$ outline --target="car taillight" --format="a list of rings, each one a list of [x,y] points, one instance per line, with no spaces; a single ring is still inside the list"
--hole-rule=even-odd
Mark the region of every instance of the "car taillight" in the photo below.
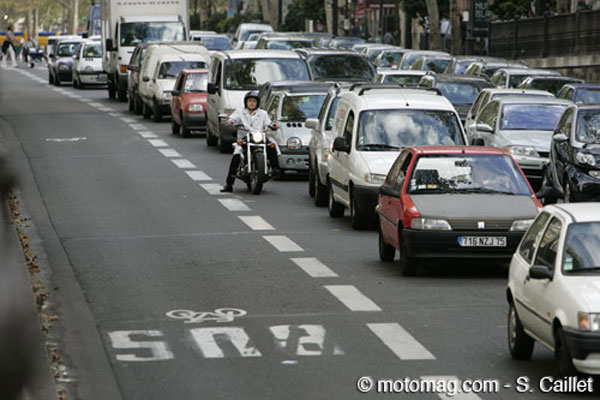
[[[403,221],[404,227],[410,227],[413,218],[421,217],[418,210],[409,195],[405,194],[402,194],[401,197],[404,207],[402,219]]]
[[[120,71],[123,75],[124,74],[127,72],[127,65],[120,65]]]

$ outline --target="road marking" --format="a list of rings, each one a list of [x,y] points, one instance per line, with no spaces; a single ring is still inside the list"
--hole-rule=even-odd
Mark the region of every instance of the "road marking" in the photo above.
[[[193,169],[197,168],[195,165],[188,160],[186,159],[171,159],[171,160],[178,168],[185,169]]]
[[[190,330],[190,332],[201,352],[205,358],[245,357],[260,357],[261,353],[253,344],[245,330],[239,327],[212,327],[208,328],[197,328]]]
[[[225,198],[227,199],[218,199],[219,202],[230,211],[251,211],[251,210],[246,204],[241,201],[237,199],[229,198]]]
[[[212,321],[220,323],[223,322],[230,322],[234,321],[234,318],[248,315],[245,310],[234,308],[222,307],[224,308],[215,309],[214,312],[197,312],[189,310],[172,310],[166,313],[167,316],[174,319],[180,319],[187,320],[183,323],[202,323],[208,321]]]
[[[124,114],[119,112],[112,112],[108,114],[116,118],[120,118],[124,116]]]
[[[282,235],[277,235],[275,236],[263,236],[263,238],[276,248],[279,252],[301,252],[305,250],[302,248],[286,236]]]
[[[198,171],[185,171],[186,173],[192,180],[196,181],[200,181],[213,180],[209,176],[202,171],[196,170]]]
[[[334,342],[330,338],[326,338],[327,333],[325,329],[322,325],[282,325],[278,326],[273,326],[269,328],[275,339],[276,346],[288,355],[305,356],[320,356],[324,354],[329,355],[343,355],[344,351]]]
[[[314,278],[336,277],[338,276],[335,272],[330,269],[316,258],[310,257],[305,258],[291,258],[291,262],[292,261],[302,269],[310,276]]]
[[[88,105],[95,107],[102,107],[104,106],[100,103],[94,102],[89,102]]]
[[[352,311],[382,311],[380,307],[378,306],[371,300],[363,294],[353,285],[327,285],[323,287],[326,289],[341,302]]]
[[[97,109],[101,111],[108,112],[115,111],[111,108],[105,107],[97,107]]]
[[[166,157],[181,157],[180,153],[173,149],[168,148],[170,149],[159,149],[160,152]],[[143,136],[145,135],[143,134],[150,134],[154,135],[155,138],[157,136],[152,133],[153,132],[147,131],[139,131],[138,133]]]
[[[137,131],[138,134],[144,138],[157,138],[158,136],[152,132],[150,131]]]
[[[367,325],[392,352],[402,360],[433,360],[436,358],[401,326],[396,323],[372,323]]]
[[[239,216],[238,218],[240,219],[253,230],[275,230],[275,228],[266,221],[260,216]]]
[[[437,387],[435,386],[441,384],[437,382],[448,382],[453,381],[452,386],[445,384],[443,386],[455,388],[457,391],[461,385],[461,381],[458,377],[454,376],[422,376],[419,378],[423,381],[431,381],[435,382],[433,387]],[[447,400],[481,400],[481,397],[480,397],[474,393],[457,393],[452,395],[444,393],[437,393],[437,395],[440,399]]]
[[[148,141],[152,146],[157,147],[167,147],[169,146],[164,140],[158,139],[156,139],[152,140],[152,139]]]
[[[163,337],[163,332],[155,330],[137,330],[133,331],[115,331],[107,333],[112,343],[113,348],[118,349],[148,349],[152,352],[150,356],[146,355],[147,351],[139,352],[145,355],[131,354],[120,354],[116,355],[116,359],[120,361],[155,361],[173,359],[173,354],[169,349],[167,343],[162,341],[133,341],[131,337],[134,336]]]
[[[121,117],[120,120],[126,123],[137,123],[139,120],[136,118],[125,117]]]
[[[133,129],[137,131],[146,130],[148,129],[142,124],[138,123],[133,123],[128,125]]]
[[[211,183],[208,183],[204,184],[200,184],[201,187],[206,190],[209,194],[214,195],[226,195],[230,193],[226,193],[220,192],[223,186],[219,184]]]
[[[83,98],[79,99],[80,101],[88,103],[88,104],[92,102],[94,100],[87,98]]]
[[[75,137],[73,138],[46,138],[45,141],[50,142],[76,142],[88,140],[87,139],[86,137]]]

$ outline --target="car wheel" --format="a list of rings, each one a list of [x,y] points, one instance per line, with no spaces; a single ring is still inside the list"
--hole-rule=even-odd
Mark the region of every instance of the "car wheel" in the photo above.
[[[128,96],[128,109],[130,112],[134,112],[135,108],[135,100],[131,94],[129,95]]]
[[[557,372],[557,376],[561,377],[570,376],[574,376],[579,375],[573,364],[571,356],[566,345],[566,341],[564,333],[561,327],[558,327],[555,332],[555,359]]]
[[[408,249],[407,245],[405,241],[401,239],[401,234],[400,237],[400,268],[402,276],[415,276],[417,272],[417,266],[413,259],[408,256]]]
[[[379,251],[379,256],[381,261],[386,262],[390,262],[394,260],[395,256],[396,249],[385,242],[383,235],[380,228],[378,231]]]
[[[350,200],[350,207],[352,222],[352,229],[363,229],[367,227],[369,223],[369,219],[358,207],[358,202],[356,201],[356,197],[352,190]]]
[[[311,163],[309,163],[308,178],[308,190],[310,198],[315,196],[315,173]]]
[[[320,207],[328,205],[328,200],[329,190],[327,186],[321,183],[319,174],[317,169],[315,173],[315,193],[314,202],[316,206]]]
[[[176,135],[180,133],[180,125],[176,122],[174,117],[172,117],[171,120],[171,128],[172,134]]]
[[[334,195],[333,190],[330,183],[329,183],[328,209],[330,217],[334,218],[338,218],[343,217],[345,210],[345,209],[344,205],[338,202],[334,199]]]
[[[152,113],[152,109],[145,103],[143,103],[143,110],[142,112],[143,118],[147,119],[151,117]]]
[[[152,110],[153,121],[158,123],[163,121],[161,110],[160,112],[160,108],[156,102],[154,100]]]
[[[135,95],[131,96],[134,97],[134,112],[139,115],[142,114],[143,110],[143,103],[139,97]]]
[[[513,359],[520,360],[530,360],[534,347],[534,340],[526,334],[524,330],[513,303],[509,303],[508,322],[508,344],[510,353]]]

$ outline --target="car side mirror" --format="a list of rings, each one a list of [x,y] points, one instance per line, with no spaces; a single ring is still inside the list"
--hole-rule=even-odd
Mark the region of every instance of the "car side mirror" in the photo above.
[[[563,133],[560,131],[554,135],[552,139],[557,143],[563,143],[567,141],[568,141],[568,137]]]
[[[147,76],[145,76],[142,78],[143,82],[149,82],[150,80],[151,79]]]
[[[485,142],[484,142],[483,138],[474,138],[471,143],[471,145],[476,146],[485,146]]]
[[[529,277],[532,279],[537,279],[541,280],[546,279],[552,280],[553,276],[553,274],[551,270],[546,266],[540,265],[535,265],[529,268]]]
[[[336,137],[333,143],[333,150],[335,151],[339,151],[347,153],[351,152],[350,151],[350,145],[345,141],[347,140],[343,137]]]
[[[181,95],[181,91],[179,90],[172,90],[171,92],[172,96],[179,96]]]
[[[116,51],[117,49],[115,45],[114,44],[113,39],[109,38],[107,38],[105,42],[105,46],[107,51]]]
[[[386,184],[380,186],[379,191],[380,194],[385,196],[396,197],[400,197],[400,191],[391,187],[391,186],[390,186]]]
[[[310,118],[305,120],[305,127],[309,129],[318,129],[319,121],[318,119],[314,118]]]
[[[476,130],[482,132],[493,133],[494,131],[492,127],[487,124],[483,123],[477,123],[476,126]]]
[[[210,94],[216,94],[219,90],[219,86],[214,83],[208,83],[207,88],[207,92]]]

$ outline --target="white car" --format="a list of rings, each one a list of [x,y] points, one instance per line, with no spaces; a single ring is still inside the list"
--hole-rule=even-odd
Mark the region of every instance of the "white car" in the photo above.
[[[107,83],[107,77],[102,67],[102,45],[100,40],[87,40],[81,44],[74,58],[73,69],[73,86],[79,89],[83,89],[87,86],[96,85],[103,85]]]
[[[571,376],[581,373],[596,375],[600,374],[600,203],[550,205],[543,209],[525,235],[512,259],[510,267],[507,295],[509,305],[508,322],[508,345],[512,357],[519,360],[527,360],[531,357],[535,340],[554,352],[558,376]]]
[[[375,207],[378,199],[379,189],[401,149],[406,146],[447,145],[463,145],[467,143],[458,114],[450,102],[437,91],[429,90],[395,88],[376,84],[353,85],[350,91],[341,97],[336,114],[331,135],[332,145],[328,165],[329,199],[328,203],[329,215],[335,218],[343,216],[346,208],[350,208],[353,228],[362,228],[376,221]]]
[[[388,70],[378,71],[378,74],[376,78],[376,83],[393,83],[409,85],[417,85],[422,76],[429,74],[427,71],[405,70],[389,69]]]

